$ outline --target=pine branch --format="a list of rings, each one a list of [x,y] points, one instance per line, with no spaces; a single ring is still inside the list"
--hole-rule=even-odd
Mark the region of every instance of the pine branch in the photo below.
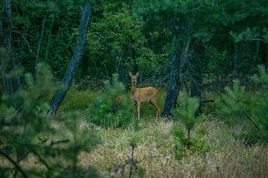
[[[8,155],[2,151],[0,149],[0,154],[2,155],[14,165],[17,170],[21,173],[24,178],[28,178],[28,176],[26,174],[19,165],[20,164],[18,164]]]
[[[254,120],[250,118],[247,114],[245,114],[246,118],[250,120],[258,131],[263,135],[266,140],[268,140],[268,139],[262,132],[258,125],[256,124]]]

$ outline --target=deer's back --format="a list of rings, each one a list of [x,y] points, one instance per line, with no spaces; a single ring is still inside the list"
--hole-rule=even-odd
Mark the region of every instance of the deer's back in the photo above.
[[[132,91],[131,97],[132,99],[137,101],[138,100],[142,102],[149,101],[153,98],[157,98],[156,97],[158,93],[158,90],[156,88],[152,87],[146,87],[144,88],[135,88],[134,91]]]

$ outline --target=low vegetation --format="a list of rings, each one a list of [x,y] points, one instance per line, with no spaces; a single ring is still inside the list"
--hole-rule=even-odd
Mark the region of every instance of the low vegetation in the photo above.
[[[192,149],[181,149],[183,156],[179,161],[174,151],[176,146],[185,147],[176,140],[171,133],[173,127],[176,126],[183,128],[181,124],[173,121],[164,119],[156,120],[153,119],[140,121],[140,130],[135,132],[132,128],[124,129],[107,129],[95,128],[97,133],[102,137],[103,143],[97,147],[94,151],[89,154],[83,153],[80,156],[80,162],[83,167],[94,165],[104,177],[128,177],[130,173],[131,167],[134,162],[137,166],[137,177],[172,177],[264,177],[268,175],[267,165],[268,147],[263,145],[245,146],[242,140],[238,140],[233,137],[233,133],[235,128],[231,128],[222,121],[210,115],[206,120],[193,129],[193,137],[200,148],[198,150]],[[131,145],[134,139],[135,144],[134,155],[134,160],[131,159],[132,150]]]
[[[42,83],[33,83],[30,75],[25,75],[26,83],[24,89],[11,97],[2,95],[0,135],[0,176],[5,177],[135,177],[268,177],[268,156],[266,115],[267,97],[267,74],[261,66],[260,73],[252,78],[260,86],[256,92],[248,91],[238,82],[234,82],[233,86],[226,87],[225,92],[218,97],[214,111],[200,115],[198,111],[201,102],[197,99],[186,97],[185,92],[179,95],[180,106],[174,110],[173,117],[155,119],[155,109],[148,103],[143,103],[141,107],[141,119],[133,119],[131,114],[133,105],[131,100],[123,85],[117,80],[117,74],[113,77],[112,82],[106,81],[102,92],[84,91],[79,91],[74,87],[70,91],[56,116],[48,116],[45,112],[47,108],[45,92],[53,92],[54,88],[51,84],[51,73],[41,64],[38,78]],[[163,99],[166,94],[160,91],[159,98],[161,107],[163,107]],[[20,107],[9,108],[15,100]],[[98,103],[102,104],[108,110],[101,110]],[[121,124],[115,124],[117,118],[122,120]],[[93,120],[94,116],[104,120]]]

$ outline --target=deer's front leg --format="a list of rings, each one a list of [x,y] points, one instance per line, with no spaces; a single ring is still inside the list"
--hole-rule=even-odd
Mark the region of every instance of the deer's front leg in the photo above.
[[[137,109],[137,103],[138,102],[134,101],[133,114],[133,119],[135,119],[135,118],[137,114],[136,115]]]
[[[140,120],[140,102],[137,102],[138,115],[138,119]]]

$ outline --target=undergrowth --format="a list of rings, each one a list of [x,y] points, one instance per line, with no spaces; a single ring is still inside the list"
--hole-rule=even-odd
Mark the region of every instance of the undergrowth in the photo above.
[[[88,175],[95,172],[104,177],[268,177],[268,146],[262,142],[255,142],[251,144],[245,144],[244,129],[241,125],[245,120],[236,120],[238,124],[234,124],[215,115],[202,116],[197,123],[195,112],[199,105],[193,100],[185,101],[184,111],[191,107],[196,108],[185,114],[183,110],[178,110],[176,119],[164,118],[155,119],[155,109],[144,102],[141,107],[141,118],[138,123],[138,130],[130,123],[124,127],[107,127],[100,124],[89,124],[89,112],[94,117],[105,120],[109,117],[99,111],[101,103],[105,106],[109,112],[117,111],[112,116],[116,116],[122,103],[127,105],[123,112],[129,111],[124,117],[132,118],[130,94],[118,83],[119,90],[114,91],[110,88],[114,83],[106,83],[106,93],[99,92],[70,90],[61,108],[56,120],[48,120],[47,116],[42,117],[30,109],[23,117],[8,107],[1,107],[1,112],[5,114],[1,122],[12,120],[22,122],[29,113],[41,122],[46,121],[51,132],[38,133],[38,123],[33,123],[33,119],[21,124],[26,131],[24,135],[27,140],[16,141],[20,132],[7,122],[3,130],[10,128],[7,137],[0,136],[0,150],[9,151],[9,142],[20,144],[23,141],[27,141],[20,146],[14,147],[10,155],[24,158],[18,161],[18,166],[27,170],[29,175],[65,176]],[[259,120],[264,117],[254,118],[257,116],[265,116],[265,110],[267,94],[260,91],[255,95],[253,95],[249,103],[257,103],[257,106],[263,106],[256,112],[252,112],[256,105],[245,106],[243,110],[236,109],[236,104],[230,109],[223,110],[226,116],[231,119],[233,115],[249,114],[256,122],[261,121],[259,127],[265,133],[266,120]],[[241,87],[237,85],[237,97],[232,98],[224,94],[228,108],[236,98],[244,106],[248,100],[242,100],[245,94]],[[2,155],[0,159],[1,170],[5,170],[3,176],[12,175],[14,168]],[[234,86],[233,88],[227,88],[227,94],[231,95],[236,91]],[[164,93],[160,91],[159,100],[164,102]],[[113,124],[118,117],[111,117]],[[21,99],[26,107],[27,103],[25,99]],[[46,108],[40,100],[41,108]],[[49,158],[49,162],[44,162],[44,158]],[[75,110],[77,114],[68,113]],[[265,97],[255,100],[264,94]],[[30,89],[29,96],[33,96]],[[30,135],[35,130],[36,134]],[[184,133],[189,134],[187,138]],[[163,107],[163,102],[159,104]],[[36,126],[31,128],[30,125]]]
[[[103,177],[128,177],[131,166],[126,163],[130,160],[132,152],[131,142],[136,144],[134,152],[135,163],[139,170],[144,170],[140,173],[145,177],[235,177],[264,177],[268,175],[267,165],[268,146],[255,145],[251,147],[245,146],[243,142],[236,139],[232,136],[232,129],[223,122],[214,117],[210,116],[206,120],[193,129],[192,138],[196,140],[202,147],[209,147],[210,149],[204,150],[203,148],[194,150],[182,149],[180,154],[185,154],[179,161],[174,151],[174,146],[178,144],[171,132],[174,125],[183,129],[185,127],[181,124],[167,119],[162,119],[156,120],[152,117],[147,119],[147,121],[142,120],[140,123],[140,130],[136,132],[133,128],[123,129],[108,129],[96,128],[97,133],[103,140],[103,144],[98,146],[94,151],[89,154],[84,153],[80,155],[81,165],[86,166],[91,165],[95,165],[102,174]]]

